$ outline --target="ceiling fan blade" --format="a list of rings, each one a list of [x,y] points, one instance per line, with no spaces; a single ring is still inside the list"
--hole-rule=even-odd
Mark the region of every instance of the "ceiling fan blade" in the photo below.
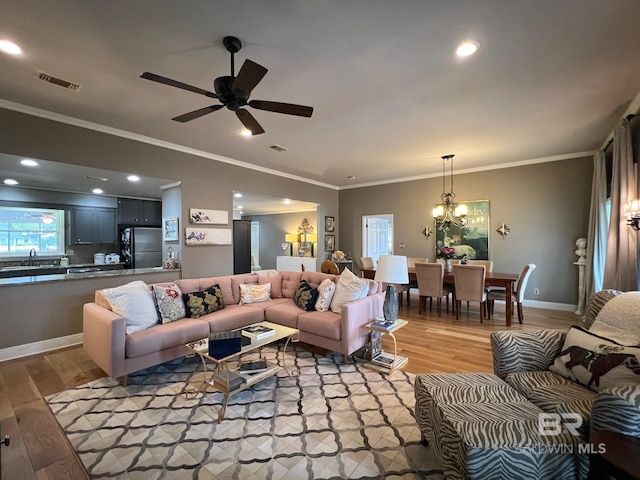
[[[235,112],[237,116],[245,127],[252,132],[252,135],[256,135],[260,134],[265,133],[265,131],[253,116],[251,113],[244,109],[240,109]]]
[[[262,79],[268,71],[266,68],[248,59],[246,59],[233,83],[232,88],[233,92],[244,92],[240,95],[248,98],[252,90]]]
[[[183,123],[199,118],[205,115],[219,110],[225,106],[222,105],[214,105],[206,107],[190,112],[186,113],[176,117],[172,118],[172,120],[177,121]]]
[[[311,117],[313,112],[313,107],[299,105],[286,103],[257,100],[252,100],[247,103],[250,106],[257,109],[279,113],[307,117]]]
[[[211,98],[219,98],[215,93],[181,82],[149,72],[143,72],[140,76],[141,78],[153,81],[178,88],[196,93],[207,96]]]

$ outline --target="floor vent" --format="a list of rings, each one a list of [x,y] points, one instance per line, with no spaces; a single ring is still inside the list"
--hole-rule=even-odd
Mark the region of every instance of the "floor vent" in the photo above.
[[[73,91],[79,91],[82,87],[81,85],[64,80],[45,73],[40,71],[36,71],[36,76],[37,78],[46,82],[54,84]]]
[[[288,151],[288,148],[275,144],[274,144],[269,147],[270,148],[276,151],[280,152],[284,151]]]

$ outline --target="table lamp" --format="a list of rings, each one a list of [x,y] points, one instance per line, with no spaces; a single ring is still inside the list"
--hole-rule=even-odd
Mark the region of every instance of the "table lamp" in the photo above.
[[[397,320],[398,308],[398,303],[397,290],[394,284],[405,284],[409,283],[408,272],[407,257],[395,255],[381,255],[379,258],[374,280],[380,282],[387,283],[387,285],[383,307],[383,313],[386,324],[392,324]]]
[[[285,241],[290,244],[289,245],[290,251],[290,256],[293,256],[293,243],[298,242],[299,238],[299,234],[286,234],[285,237]]]

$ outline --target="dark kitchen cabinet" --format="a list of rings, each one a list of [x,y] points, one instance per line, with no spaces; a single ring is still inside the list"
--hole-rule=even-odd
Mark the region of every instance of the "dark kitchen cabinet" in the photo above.
[[[116,244],[116,232],[117,228],[116,219],[116,209],[108,208],[82,207],[73,207],[71,210],[70,238],[68,244],[73,245],[110,244]]]
[[[123,225],[142,226],[161,226],[162,222],[162,203],[158,201],[144,200],[128,198],[118,198],[118,223]]]

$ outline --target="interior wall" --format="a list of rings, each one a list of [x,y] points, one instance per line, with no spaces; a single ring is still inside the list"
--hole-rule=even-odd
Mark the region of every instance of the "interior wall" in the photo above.
[[[164,241],[163,244],[164,251],[163,256],[163,261],[168,259],[168,248],[171,247],[178,255],[178,260],[181,261],[182,257],[182,244],[184,240],[184,228],[182,228],[181,216],[182,208],[182,190],[180,186],[177,186],[165,189],[162,191],[162,215],[163,219],[167,217],[179,217],[178,228],[178,241]]]
[[[530,278],[525,295],[528,300],[540,301],[573,305],[577,303],[577,268],[573,263],[578,257],[574,254],[576,239],[587,235],[592,174],[592,157],[575,159],[465,174],[454,174],[454,189],[458,201],[490,200],[490,224],[489,259],[494,261],[494,272],[520,272],[526,263],[534,263],[537,267]],[[341,222],[341,250],[350,249],[356,258],[362,255],[361,219],[363,215],[394,214],[394,246],[396,255],[435,258],[435,234],[428,238],[421,233],[426,226],[433,226],[432,209],[440,200],[443,179],[436,177],[427,179],[344,190],[340,191],[340,218],[350,220]],[[505,240],[495,231],[503,222],[512,230]],[[539,289],[539,295],[533,295],[534,287]]]
[[[203,208],[229,211],[230,223],[226,226],[215,225],[211,228],[232,228],[233,190],[249,191],[259,195],[294,198],[318,204],[318,217],[335,214],[338,209],[338,190],[244,168],[215,160],[50,120],[6,109],[0,109],[0,151],[5,153],[66,163],[126,172],[134,165],[138,174],[165,178],[181,182],[181,211],[180,220],[182,251],[182,277],[200,277],[233,274],[233,246],[185,246],[183,238],[190,208]]]

